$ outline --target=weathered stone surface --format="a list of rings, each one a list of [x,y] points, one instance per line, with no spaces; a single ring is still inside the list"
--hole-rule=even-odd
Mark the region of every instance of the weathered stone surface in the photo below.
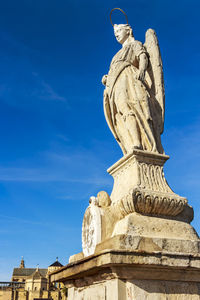
[[[100,207],[109,207],[111,205],[111,201],[110,197],[107,192],[103,191],[100,191],[97,195],[97,202]]]
[[[133,236],[125,234],[123,235],[118,235],[111,238],[97,245],[95,253],[97,253],[106,249],[126,250],[155,251],[166,251],[174,253],[198,253],[200,244],[198,240],[194,241],[177,239],[155,238],[151,238],[138,236]]]
[[[199,237],[193,227],[189,224],[185,222],[177,220],[159,217],[145,216],[137,213],[133,213],[128,215],[119,221],[114,225],[114,229],[111,237],[121,234],[136,236],[141,236],[155,238],[177,239],[188,240],[194,240],[199,241]]]
[[[159,281],[159,282],[151,280],[147,281],[143,280],[133,280],[126,283],[126,292],[127,300],[137,299],[160,300],[195,300],[200,299],[199,293],[200,285],[199,283],[185,283],[178,281],[179,282],[163,281]]]
[[[178,195],[173,192],[167,183],[165,177],[164,178],[163,166],[165,162],[169,157],[169,156],[157,154],[153,154],[148,152],[137,150],[133,150],[132,152],[122,158],[111,167],[108,169],[108,173],[114,177],[114,184],[111,196],[112,204],[120,204],[120,208],[123,215],[126,215],[132,212],[136,212],[146,214],[172,216],[178,216],[187,206],[187,199]]]
[[[141,280],[133,280],[126,282],[122,280],[117,279],[113,279],[107,282],[98,283],[91,287],[84,289],[77,288],[73,288],[69,289],[69,299],[80,300],[84,299],[85,300],[103,300],[107,299],[112,300],[173,300],[199,300],[200,298],[199,294],[200,284],[198,283],[185,283],[179,281],[175,282],[167,281],[161,281],[147,280],[149,281]]]
[[[79,252],[81,253],[75,254],[69,257],[69,263],[70,263],[80,260],[84,258],[84,256],[83,252]]]
[[[92,203],[91,203],[89,207],[87,209],[85,213],[82,228],[82,246],[84,255],[87,256],[93,254],[95,250],[97,244],[101,242],[101,227],[102,229],[101,222],[101,212],[100,208]]]
[[[64,267],[60,271],[56,271],[50,275],[51,280],[56,281],[64,281],[69,283],[67,284],[87,285],[86,280],[90,285],[90,281],[96,282],[97,278],[114,278],[118,277],[130,279],[131,278],[136,278],[148,280],[149,279],[177,280],[182,272],[182,275],[179,281],[187,281],[190,277],[190,281],[200,281],[200,269],[199,265],[200,259],[200,254],[191,253],[193,254],[185,253],[170,253],[166,251],[151,251],[147,252],[139,250],[135,251],[123,250],[108,250],[69,264]],[[76,281],[81,279],[81,281],[74,282]]]
[[[58,271],[51,275],[51,280],[56,281],[64,281],[69,290],[69,299],[77,300],[78,299],[107,299],[112,300],[132,299],[136,300],[143,299],[154,299],[155,295],[159,299],[173,299],[187,299],[199,299],[200,275],[200,254],[171,253],[158,251],[151,252],[137,251],[114,251],[110,250],[91,256],[70,264],[63,268],[60,272]]]
[[[193,218],[193,210],[188,204],[186,198],[181,197],[173,192],[170,188],[165,179],[163,171],[163,165],[168,157],[164,155],[151,153],[139,150],[133,150],[133,152],[125,156],[121,159],[109,169],[109,173],[114,177],[114,185],[111,197],[104,191],[99,192],[96,198],[94,197],[86,211],[84,216],[82,230],[82,243],[84,256],[93,255],[97,249],[126,249],[127,247],[131,249],[132,245],[126,245],[121,243],[117,246],[117,239],[112,237],[126,235],[131,241],[136,237],[135,243],[138,237],[158,238],[167,245],[168,251],[181,251],[184,244],[184,252],[198,251],[198,236],[192,226],[188,224]],[[196,241],[194,248],[191,241],[189,244],[187,240]]]

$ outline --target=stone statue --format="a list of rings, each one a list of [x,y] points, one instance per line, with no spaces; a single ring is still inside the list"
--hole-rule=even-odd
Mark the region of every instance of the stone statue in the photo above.
[[[122,44],[122,48],[112,59],[109,72],[102,80],[105,86],[104,99],[105,116],[109,126],[125,155],[112,165],[107,171],[114,179],[113,188],[110,195],[104,190],[99,191],[97,195],[90,197],[88,206],[85,212],[82,225],[82,251],[70,257],[68,265],[55,272],[50,274],[50,280],[63,283],[68,289],[68,299],[72,300],[89,299],[113,300],[169,299],[185,299],[189,300],[200,299],[200,239],[194,229],[190,224],[193,218],[193,209],[188,203],[187,199],[173,192],[165,178],[163,167],[169,156],[165,155],[161,143],[160,136],[163,131],[164,115],[164,93],[162,63],[158,43],[155,32],[151,28],[147,31],[144,45],[133,38],[132,29],[128,24],[114,25],[114,31],[117,41]],[[125,14],[120,8],[115,8],[110,11],[118,10]]]
[[[85,213],[82,229],[82,241],[83,255],[87,256],[106,248],[113,249],[120,247],[127,249],[128,240],[131,234],[134,240],[141,235],[159,238],[162,230],[162,236],[172,238],[172,228],[176,227],[179,234],[183,233],[183,241],[186,229],[196,240],[192,227],[188,224],[193,220],[193,209],[189,206],[186,198],[174,193],[168,184],[164,176],[163,167],[169,156],[165,155],[161,143],[160,135],[163,131],[164,121],[164,89],[162,63],[156,33],[151,29],[147,30],[144,44],[134,39],[132,31],[127,19],[127,24],[113,25],[115,36],[118,42],[122,44],[122,49],[113,57],[108,74],[101,79],[106,87],[104,93],[104,111],[107,122],[114,136],[122,149],[124,156],[106,171],[114,178],[113,188],[110,196],[104,191],[100,191],[96,197],[90,197],[90,204]],[[133,249],[135,244],[131,242],[130,249]],[[120,8],[116,8],[111,11],[118,9],[126,15]],[[124,245],[122,241],[125,236]]]
[[[127,24],[114,24],[114,33],[117,40],[122,45],[122,49],[113,57],[108,74],[103,76],[102,82],[105,86],[104,97],[104,111],[106,120],[110,129],[121,148],[124,154],[130,153],[135,149],[145,150],[151,152],[155,152],[163,154],[164,152],[161,142],[160,136],[163,131],[164,119],[164,90],[162,64],[158,43],[155,31],[151,29],[147,30],[146,35],[146,40],[144,45],[135,39],[133,35],[132,28]]]

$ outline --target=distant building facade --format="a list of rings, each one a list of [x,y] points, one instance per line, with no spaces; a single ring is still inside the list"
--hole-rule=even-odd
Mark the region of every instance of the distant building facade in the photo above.
[[[63,300],[67,299],[66,295],[62,291],[62,287],[59,283],[58,285],[52,284],[49,280],[49,274],[54,271],[59,269],[64,266],[57,260],[46,269],[34,268],[26,268],[25,265],[24,259],[22,258],[19,268],[14,268],[13,271],[11,282],[4,282],[0,283],[0,300],[38,300],[42,299],[49,300]]]

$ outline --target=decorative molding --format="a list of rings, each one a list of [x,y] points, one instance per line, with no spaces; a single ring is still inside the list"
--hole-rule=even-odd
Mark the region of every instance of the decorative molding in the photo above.
[[[143,189],[149,189],[153,191],[172,193],[174,193],[173,192],[168,185],[164,176],[163,167],[163,166],[145,163],[143,162],[144,163],[137,162],[139,173],[139,181],[140,179],[139,187]]]
[[[184,208],[187,204],[187,199],[179,196],[173,193],[152,192],[151,190],[142,190],[136,189],[131,191],[123,198],[121,200],[119,204],[120,211],[124,218],[128,214],[135,212],[142,214],[153,215],[176,216],[182,212]]]
[[[134,150],[133,152],[125,156],[116,163],[109,169],[109,173],[114,177],[114,183],[113,190],[111,195],[112,205],[118,206],[123,217],[133,212],[137,212],[143,214],[169,216],[176,216],[180,214],[187,205],[187,199],[176,194],[172,190],[169,186],[165,178],[163,170],[163,165],[169,157],[165,155],[149,153],[149,152],[138,150]]]

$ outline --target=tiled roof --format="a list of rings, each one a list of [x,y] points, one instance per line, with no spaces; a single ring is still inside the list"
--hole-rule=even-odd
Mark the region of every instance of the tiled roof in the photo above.
[[[55,261],[54,263],[49,266],[50,267],[63,267],[63,266],[59,261]]]
[[[24,276],[24,277],[32,275],[36,270],[36,268],[15,268],[14,267],[13,272],[12,276],[14,277],[15,276]],[[39,269],[39,271],[41,274],[41,275],[45,277],[47,273],[47,269]]]
[[[28,277],[28,278],[37,279],[45,278],[46,277],[42,275],[39,269],[35,269],[37,270],[29,276]]]

